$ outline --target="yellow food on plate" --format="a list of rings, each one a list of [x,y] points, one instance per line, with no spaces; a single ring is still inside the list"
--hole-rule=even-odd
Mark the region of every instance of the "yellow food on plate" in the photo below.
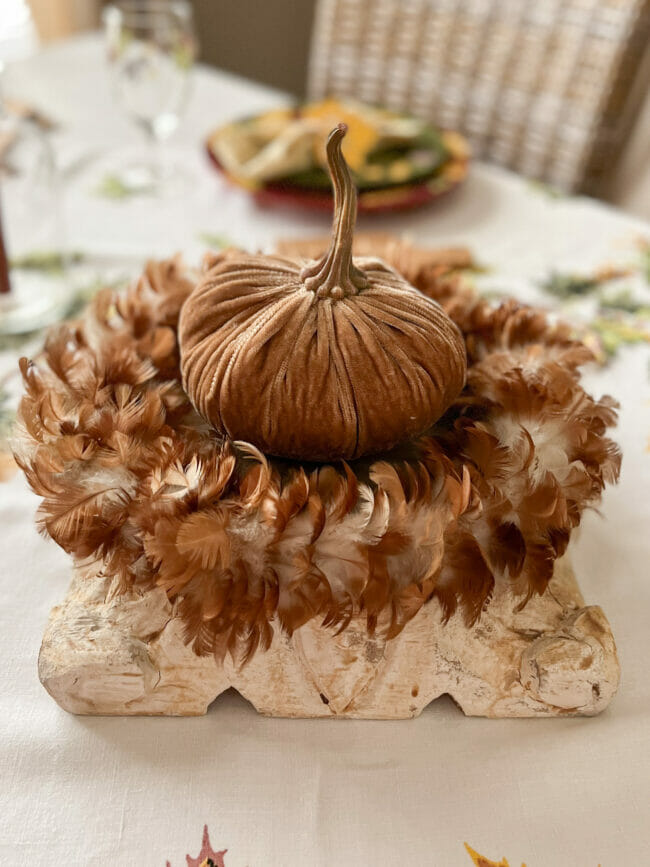
[[[239,184],[254,190],[272,182],[288,180],[295,184],[313,188],[327,189],[327,160],[324,145],[328,130],[339,123],[346,123],[348,135],[344,144],[344,155],[360,189],[376,189],[392,185],[416,182],[430,177],[444,166],[451,154],[443,134],[425,121],[357,102],[327,99],[295,108],[274,109],[255,117],[231,123],[215,131],[209,138],[208,148],[224,171]],[[456,154],[462,152],[462,137],[452,135],[449,140]]]
[[[325,166],[327,162],[322,131],[328,130],[342,122],[346,124],[348,131],[343,147],[343,154],[352,171],[358,171],[366,162],[369,154],[379,141],[380,131],[378,126],[369,115],[361,112],[356,104],[347,105],[337,100],[331,99],[304,106],[301,112],[302,117],[318,120],[321,133],[314,143],[314,156],[318,165]]]

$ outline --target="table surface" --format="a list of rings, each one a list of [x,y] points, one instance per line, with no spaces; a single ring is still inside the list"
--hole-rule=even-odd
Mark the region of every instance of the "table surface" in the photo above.
[[[32,520],[37,503],[18,473],[0,485],[4,569],[0,577],[0,817],[1,864],[50,864],[183,865],[187,854],[197,856],[206,824],[215,850],[227,849],[225,867],[410,864],[461,867],[472,863],[463,842],[489,857],[534,867],[610,867],[648,863],[650,780],[650,688],[648,675],[650,599],[650,395],[647,342],[621,346],[611,362],[586,374],[593,391],[613,393],[622,404],[617,437],[625,453],[620,485],[607,491],[600,514],[587,514],[572,553],[585,598],[604,607],[617,640],[622,670],[621,690],[608,710],[596,719],[497,721],[465,718],[447,698],[433,703],[415,722],[291,721],[261,718],[241,697],[228,693],[216,700],[206,717],[194,719],[86,718],[65,714],[39,686],[36,669],[39,643],[50,608],[65,594],[71,568],[65,553],[38,536]],[[53,138],[66,179],[66,220],[70,246],[96,260],[133,274],[142,259],[181,250],[191,262],[201,257],[206,234],[223,235],[248,247],[268,247],[277,236],[322,233],[329,222],[320,215],[258,210],[243,192],[230,187],[209,167],[200,144],[218,123],[277,104],[284,96],[258,85],[202,68],[196,70],[190,105],[172,145],[193,176],[191,192],[182,200],[159,201],[146,196],[111,202],[91,189],[83,161],[137,140],[137,134],[112,101],[100,43],[94,35],[61,44],[8,70],[6,91],[47,111],[60,124]],[[539,285],[553,271],[590,274],[605,263],[631,265],[625,285],[648,295],[640,265],[638,238],[650,239],[650,227],[587,199],[557,197],[497,168],[476,164],[463,189],[425,210],[400,216],[366,218],[361,227],[402,232],[429,245],[466,244],[489,269],[480,285],[552,304]],[[10,393],[18,390],[12,377],[20,347],[0,351],[0,372]],[[584,318],[592,314],[572,302],[562,312]]]

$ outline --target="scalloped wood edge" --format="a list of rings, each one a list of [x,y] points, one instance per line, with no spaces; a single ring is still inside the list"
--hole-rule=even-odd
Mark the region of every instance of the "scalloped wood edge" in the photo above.
[[[282,717],[396,719],[415,717],[438,696],[448,693],[467,715],[493,717],[595,715],[606,707],[617,690],[620,671],[612,632],[600,607],[585,606],[567,558],[557,562],[554,576],[545,595],[533,598],[522,611],[515,611],[515,600],[506,592],[497,593],[478,624],[468,629],[458,615],[442,625],[438,601],[429,602],[395,639],[387,642],[367,635],[362,621],[354,622],[340,636],[310,622],[290,638],[277,630],[271,647],[239,671],[229,659],[218,665],[212,657],[199,658],[182,641],[182,625],[162,590],[110,598],[110,580],[98,576],[75,574],[64,602],[52,610],[39,655],[39,674],[42,684],[63,709],[79,714],[144,715],[202,715],[217,696],[232,686],[262,714]]]

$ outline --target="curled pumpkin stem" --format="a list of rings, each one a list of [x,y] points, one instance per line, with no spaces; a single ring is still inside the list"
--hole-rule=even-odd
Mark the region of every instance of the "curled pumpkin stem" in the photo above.
[[[347,131],[347,125],[340,123],[329,134],[326,148],[328,164],[334,190],[334,215],[332,241],[328,252],[320,259],[305,268],[300,275],[306,288],[314,292],[318,297],[338,300],[356,294],[368,286],[367,276],[354,265],[352,257],[353,238],[357,211],[357,193],[341,148],[342,141]]]

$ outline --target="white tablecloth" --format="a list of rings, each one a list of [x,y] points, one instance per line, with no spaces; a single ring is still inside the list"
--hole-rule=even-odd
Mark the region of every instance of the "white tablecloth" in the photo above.
[[[587,515],[572,557],[587,601],[601,603],[613,627],[623,672],[620,693],[600,718],[509,721],[466,719],[448,699],[438,700],[413,722],[289,721],[262,718],[237,694],[220,696],[204,719],[76,718],[62,711],[39,685],[36,668],[39,643],[50,608],[63,597],[70,574],[67,556],[37,535],[33,522],[36,501],[18,473],[0,486],[3,569],[0,578],[0,860],[3,865],[180,865],[199,852],[205,823],[215,850],[227,849],[225,867],[291,867],[295,865],[472,865],[464,841],[486,856],[532,867],[633,867],[650,863],[650,566],[650,396],[647,345],[624,346],[608,366],[588,373],[594,391],[611,391],[623,404],[617,436],[625,451],[621,483],[606,492],[601,515]],[[187,115],[174,142],[195,178],[191,194],[182,201],[161,202],[145,197],[112,202],[92,194],[81,171],[67,182],[67,224],[71,248],[113,258],[131,271],[140,258],[182,250],[190,260],[200,257],[203,233],[223,234],[250,247],[265,246],[281,235],[321,232],[328,222],[320,216],[258,211],[244,193],[227,187],[208,165],[199,146],[206,133],[221,121],[275,104],[279,95],[257,85],[200,68]],[[555,198],[500,170],[477,164],[463,189],[429,209],[404,216],[367,220],[363,227],[396,230],[430,245],[467,243],[490,270],[483,283],[536,299],[550,270],[590,272],[605,263],[633,263],[638,258],[637,237],[650,238],[650,227],[589,200]],[[8,71],[7,91],[47,110],[61,125],[53,137],[64,168],[86,154],[137,139],[135,131],[112,104],[99,42],[93,37],[60,45]],[[17,350],[0,352],[2,375],[15,365]],[[629,278],[646,292],[640,273]]]

